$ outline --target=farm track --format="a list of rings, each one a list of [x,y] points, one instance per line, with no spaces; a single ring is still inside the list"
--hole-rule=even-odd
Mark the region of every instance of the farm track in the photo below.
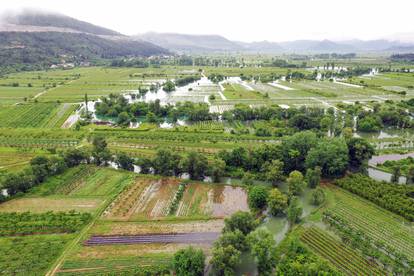
[[[166,234],[153,234],[141,235],[119,236],[93,236],[89,239],[84,242],[84,245],[89,246],[101,245],[116,244],[138,244],[161,243],[206,243],[211,244],[220,237],[220,232],[198,232],[196,233],[188,233]]]

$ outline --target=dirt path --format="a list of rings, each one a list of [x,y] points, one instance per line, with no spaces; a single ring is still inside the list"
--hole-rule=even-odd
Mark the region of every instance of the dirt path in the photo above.
[[[161,243],[195,243],[193,244],[202,243],[206,243],[211,244],[220,237],[220,232],[196,232],[192,233],[187,233],[165,234],[150,234],[144,235],[112,236],[92,236],[91,238],[84,242],[84,245],[89,246],[103,245],[114,244],[138,244]]]

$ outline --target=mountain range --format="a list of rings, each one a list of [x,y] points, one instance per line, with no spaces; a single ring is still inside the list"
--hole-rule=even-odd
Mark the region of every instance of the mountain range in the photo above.
[[[410,43],[383,39],[377,40],[352,40],[342,41],[320,40],[299,40],[283,42],[272,42],[268,41],[248,42],[233,41],[218,35],[195,35],[172,33],[159,33],[152,32],[134,36],[135,39],[140,39],[145,40],[178,53],[200,53],[223,52],[239,52],[262,53],[296,53],[300,54],[307,53],[338,53],[361,52],[380,52],[389,53],[402,51],[405,52],[414,51],[414,43]]]
[[[179,54],[210,53],[270,53],[274,54],[289,53],[305,54],[310,53],[348,53],[352,52],[397,53],[403,53],[414,52],[414,43],[383,39],[366,41],[360,40],[335,41],[327,40],[299,40],[283,42],[273,42],[267,41],[249,42],[233,41],[219,35],[201,35],[170,33],[159,33],[151,32],[138,35],[130,36],[86,22],[78,20],[62,14],[26,10],[15,14],[10,13],[2,16],[0,22],[0,64],[4,67],[18,67],[36,64],[39,68],[62,62],[78,62],[129,57],[143,57]]]

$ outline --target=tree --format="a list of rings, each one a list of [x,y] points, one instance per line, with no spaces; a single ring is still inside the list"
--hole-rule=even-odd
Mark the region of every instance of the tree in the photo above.
[[[85,150],[74,148],[70,148],[72,149],[69,149],[63,153],[63,158],[65,162],[68,167],[73,167],[78,165],[82,163],[83,162],[87,162],[88,160],[88,155],[89,155]]]
[[[316,147],[312,148],[307,155],[305,163],[307,168],[314,168],[317,166],[321,167],[322,175],[329,177],[343,175],[347,169],[349,157],[348,156],[348,148],[346,143],[344,139],[340,138],[334,138],[332,139],[325,139],[319,142]]]
[[[250,172],[246,172],[243,174],[242,181],[241,179],[242,183],[243,184],[248,186],[252,186],[254,184],[254,180],[255,176],[251,173]]]
[[[275,188],[270,191],[267,202],[269,209],[270,213],[274,216],[277,216],[283,214],[283,213],[286,209],[288,205],[288,200],[287,196],[282,193],[276,188]]]
[[[130,157],[124,153],[121,153],[117,155],[117,157],[116,162],[119,167],[120,168],[125,170],[132,171],[134,170],[133,162],[134,160]]]
[[[191,246],[185,249],[181,249],[174,254],[173,265],[176,275],[185,276],[200,276],[204,274],[205,259],[205,255],[201,249],[196,249]]]
[[[225,169],[226,164],[225,163],[223,160],[217,157],[212,160],[210,164],[210,174],[212,178],[213,182],[217,183],[220,182],[220,178],[224,175]]]
[[[225,247],[231,245],[236,249],[240,251],[241,252],[246,251],[249,247],[246,240],[246,236],[238,229],[237,229],[233,231],[228,231],[224,232],[216,242],[216,246],[219,247]]]
[[[130,121],[130,117],[129,115],[126,111],[122,111],[124,112],[119,113],[117,120],[118,125],[123,126],[127,126],[129,125],[131,120]]]
[[[293,134],[295,135],[284,138],[281,145],[284,167],[285,174],[295,170],[304,171],[304,162],[309,150],[314,147],[317,143],[319,139],[317,138],[316,134],[310,131],[304,131]]]
[[[245,235],[246,235],[252,231],[257,227],[257,223],[254,218],[252,214],[248,212],[239,211],[235,213],[230,217],[225,219],[224,221],[225,225],[223,229],[223,233],[226,232],[233,232],[237,230],[239,230]]]
[[[398,166],[394,166],[393,169],[391,177],[391,182],[394,183],[399,183],[400,175],[401,177],[401,168]]]
[[[233,247],[232,245],[229,245],[225,247],[213,247],[212,253],[212,257],[210,263],[212,266],[212,270],[214,271],[214,275],[223,276],[233,276],[235,267],[240,263],[241,252]]]
[[[152,161],[150,159],[146,158],[142,158],[137,161],[137,164],[140,168],[140,173],[143,174],[149,174],[151,171],[152,165]]]
[[[280,182],[284,180],[283,169],[283,162],[279,160],[272,160],[271,162],[267,162],[263,165],[265,174],[267,181],[270,181],[274,186],[278,184]]]
[[[414,166],[410,166],[408,169],[408,170],[406,178],[406,184],[414,184]]]
[[[289,206],[287,212],[287,217],[289,221],[291,224],[292,225],[298,222],[299,221],[303,211],[302,207],[300,205],[298,197],[294,196],[290,199],[290,201]]]
[[[321,177],[321,168],[318,166],[317,166],[313,169],[307,169],[305,178],[309,188],[315,188],[319,185]]]
[[[265,208],[267,204],[268,190],[266,187],[262,186],[254,186],[249,189],[248,196],[248,201],[250,208],[258,210],[261,210]]]
[[[322,188],[319,187],[312,191],[311,198],[311,204],[318,206],[322,204],[325,200],[326,195],[325,194]]]
[[[289,195],[299,195],[302,193],[305,186],[304,178],[301,172],[297,171],[294,171],[290,173],[288,178],[287,181],[289,193]]]
[[[349,164],[355,168],[359,168],[373,156],[374,152],[374,148],[367,140],[360,138],[352,138],[347,141],[347,142],[349,158]]]
[[[171,92],[175,90],[175,86],[174,82],[173,82],[169,80],[168,81],[164,83],[163,88],[164,91],[167,92]]]
[[[190,177],[190,179],[197,180],[202,180],[204,177],[208,167],[208,162],[207,158],[203,155],[196,152],[191,152],[187,154],[187,155],[181,162],[181,168],[183,171],[188,173]]]
[[[171,153],[173,152],[167,149],[159,149],[156,154],[155,158],[151,162],[153,166],[155,174],[160,174],[166,176],[171,176],[175,175],[178,176],[181,172],[179,164],[180,164],[181,157],[177,154]]]
[[[254,256],[257,262],[258,271],[259,275],[271,275],[271,274],[277,263],[276,245],[273,236],[267,229],[259,228],[249,234],[247,238],[250,246],[252,255]]]
[[[111,155],[110,153],[108,148],[107,150],[107,143],[104,137],[102,136],[94,136],[92,142],[93,146],[92,153],[93,160],[96,165],[108,164],[106,163],[111,160]]]

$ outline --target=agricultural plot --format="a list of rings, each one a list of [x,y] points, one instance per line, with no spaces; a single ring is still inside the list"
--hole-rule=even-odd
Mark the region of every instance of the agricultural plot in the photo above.
[[[110,206],[104,213],[104,218],[112,220],[141,220],[163,218],[170,216],[184,217],[223,218],[228,216],[239,210],[248,211],[247,198],[247,194],[243,188],[223,185],[217,185],[197,183],[190,183],[186,185],[181,199],[176,197],[180,186],[180,179],[166,178],[158,180],[143,179],[139,178],[135,184],[128,187]]]
[[[176,214],[178,216],[204,216],[218,218],[223,218],[231,215],[237,211],[248,211],[249,209],[247,203],[247,193],[243,188],[223,185],[210,185],[198,183],[193,183],[188,185],[184,193],[182,200],[179,205]]]
[[[80,198],[46,197],[25,197],[11,200],[0,204],[0,212],[27,212],[42,213],[52,211],[65,211],[65,212],[74,210],[80,212],[87,212],[91,213],[95,212],[98,207],[102,204],[103,200],[96,198]]]
[[[3,106],[0,111],[0,127],[11,127],[15,128],[24,127],[44,127],[48,124],[48,120],[50,119],[56,108],[58,108],[59,104],[51,103],[35,103],[33,104],[25,104],[10,106]]]
[[[329,188],[329,193],[333,195],[336,203],[333,207],[329,208],[326,214],[328,220],[335,220],[354,231],[360,231],[365,234],[368,238],[382,246],[384,245],[389,248],[394,252],[405,255],[410,261],[414,261],[414,230],[413,226],[402,218],[387,211],[369,202],[342,190],[337,188]]]
[[[153,219],[165,217],[169,215],[169,210],[179,186],[180,180],[176,179],[165,178],[158,180],[138,179],[136,183],[127,188],[111,205],[107,211],[105,211],[105,215],[107,218],[124,220],[137,219]]]
[[[386,275],[388,274],[373,262],[372,263],[365,259],[358,253],[349,247],[334,238],[326,232],[312,226],[304,231],[300,238],[311,250],[327,260],[338,269],[347,275]]]
[[[15,237],[0,237],[0,270],[2,275],[45,275],[47,270],[61,253],[68,242],[74,238],[73,234],[60,234],[56,235],[39,235]]]
[[[256,91],[249,90],[240,84],[234,83],[226,83],[224,84],[223,85],[224,89],[223,93],[226,98],[230,100],[239,99],[261,99],[264,97],[263,96],[260,92]]]
[[[3,147],[4,148],[0,148],[0,175],[2,171],[14,171],[18,170],[22,168],[28,164],[32,158],[39,154],[44,154],[46,155],[47,153],[40,150],[38,151],[23,151],[15,148],[11,148]]]
[[[25,99],[33,97],[39,93],[43,91],[44,88],[40,87],[22,87],[4,86],[0,86],[0,102],[3,104],[14,104],[19,102],[23,102]]]
[[[103,257],[97,258],[87,257],[80,254],[64,262],[63,266],[59,269],[55,275],[63,276],[76,275],[97,275],[95,276],[104,275],[159,275],[168,274],[172,267],[171,263],[172,259],[172,254],[166,254],[156,253],[137,256],[132,254],[132,251],[138,252],[137,247],[129,246],[127,250],[131,250],[130,254],[127,254],[120,250],[126,247],[99,246],[98,248],[91,248],[91,250],[103,250],[108,251],[116,249],[120,256]],[[93,255],[94,251],[90,254]]]
[[[175,76],[182,75],[179,71],[166,68],[153,68],[149,69],[135,68],[114,68],[91,67],[87,68],[79,68],[68,70],[71,74],[78,75],[78,78],[72,80],[62,85],[48,91],[39,97],[39,101],[54,101],[59,100],[63,102],[74,103],[83,101],[86,92],[90,100],[95,100],[102,96],[108,95],[111,93],[125,93],[138,90],[138,86],[146,86],[155,81],[161,81],[167,79],[174,79]]]

